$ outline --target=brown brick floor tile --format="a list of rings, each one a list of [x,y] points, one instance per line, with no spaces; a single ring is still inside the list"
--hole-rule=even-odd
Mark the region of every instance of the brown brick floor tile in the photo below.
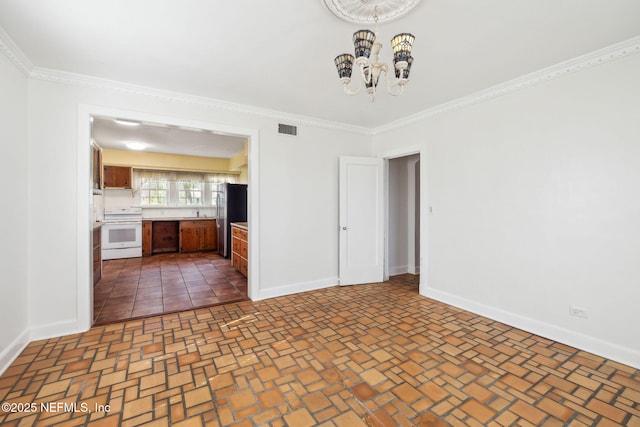
[[[256,403],[256,398],[251,390],[244,390],[234,394],[229,397],[232,409],[236,410],[250,406]]]
[[[395,395],[404,402],[409,403],[413,402],[420,398],[422,395],[419,391],[410,385],[405,383],[403,383],[392,390]]]
[[[89,414],[61,412],[0,413],[0,425],[60,425],[135,426],[140,425],[277,426],[449,426],[640,426],[640,371],[417,295],[416,276],[395,276],[387,283],[331,288],[257,302],[244,301],[94,327],[89,332],[30,343],[0,378],[0,400],[11,402],[79,402],[109,409]],[[95,294],[115,294],[115,301],[135,307],[136,291],[150,302],[137,305],[140,310],[155,306],[154,283],[161,282],[162,296],[170,293],[185,304],[192,295],[218,294],[211,286],[218,285],[219,295],[232,294],[237,277],[224,260],[203,256],[140,265],[124,262],[108,266]],[[120,317],[118,306],[103,305],[102,314]]]
[[[516,401],[511,407],[512,411],[517,414],[521,417],[535,425],[539,424],[546,416],[544,412],[538,409],[531,405],[521,401]]]
[[[440,401],[449,395],[449,393],[437,384],[433,382],[428,382],[418,388],[429,398],[434,402],[438,402]]]
[[[444,420],[440,418],[434,414],[430,412],[426,412],[421,415],[415,420],[415,425],[418,427],[449,427],[450,425]]]
[[[485,403],[493,398],[496,395],[486,388],[479,385],[475,383],[472,383],[465,387],[462,391],[468,395],[472,397],[482,403]]]
[[[284,415],[284,419],[289,426],[305,427],[314,426],[316,423],[314,419],[306,408],[302,408]]]
[[[354,396],[361,401],[365,401],[372,398],[378,394],[378,392],[372,388],[369,384],[365,382],[361,382],[351,387],[350,389]]]
[[[619,423],[623,421],[626,417],[627,413],[619,409],[605,403],[597,399],[591,399],[585,407],[607,418]]]
[[[120,425],[121,421],[120,422],[120,418],[117,414],[112,416],[108,416],[97,420],[93,420],[86,424],[90,427],[116,427]]]
[[[282,404],[285,400],[283,394],[277,389],[271,389],[258,395],[258,399],[263,408],[266,409],[272,408]]]
[[[205,387],[201,387],[184,393],[185,405],[188,408],[199,404],[205,402],[211,401],[212,397],[209,389]]]
[[[338,416],[332,420],[334,424],[338,427],[360,427],[358,426],[366,427],[366,423],[364,422],[363,418],[353,411],[349,411]]]
[[[125,404],[123,414],[123,419],[129,419],[148,412],[152,411],[153,407],[153,400],[150,396],[143,398],[134,400]]]
[[[469,415],[479,421],[485,423],[494,416],[496,412],[492,409],[482,404],[475,399],[471,399],[461,404],[460,408]]]

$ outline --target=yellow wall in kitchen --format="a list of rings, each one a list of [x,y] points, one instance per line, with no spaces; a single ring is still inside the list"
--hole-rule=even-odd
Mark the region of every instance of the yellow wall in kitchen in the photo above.
[[[245,140],[244,146],[244,150],[235,155],[229,159],[229,166],[230,170],[240,172],[238,183],[248,183],[248,145]]]
[[[231,169],[231,159],[192,156],[172,154],[130,151],[126,150],[103,149],[103,164],[107,165],[124,166],[129,166],[134,168],[202,172],[213,172],[236,173],[239,171]]]

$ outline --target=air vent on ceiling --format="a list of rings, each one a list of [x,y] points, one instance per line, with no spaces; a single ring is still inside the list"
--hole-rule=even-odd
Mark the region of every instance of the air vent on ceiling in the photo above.
[[[297,127],[292,125],[280,124],[279,123],[278,131],[279,133],[284,134],[293,135],[297,135]]]

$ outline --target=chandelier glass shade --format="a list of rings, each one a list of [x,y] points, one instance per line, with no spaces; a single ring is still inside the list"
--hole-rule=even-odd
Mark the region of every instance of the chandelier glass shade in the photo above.
[[[400,33],[393,37],[391,41],[393,56],[393,73],[388,65],[379,61],[379,55],[382,45],[376,41],[376,35],[372,30],[357,30],[353,35],[354,55],[344,53],[337,56],[334,61],[339,77],[347,94],[356,95],[364,88],[374,101],[376,90],[383,74],[385,78],[385,87],[390,94],[396,96],[402,94],[405,85],[408,81],[413,58],[411,52],[415,38],[411,33]],[[360,83],[356,89],[349,88],[354,67],[360,75]]]

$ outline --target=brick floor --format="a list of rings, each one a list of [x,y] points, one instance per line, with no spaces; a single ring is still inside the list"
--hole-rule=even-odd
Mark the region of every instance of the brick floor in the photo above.
[[[37,404],[12,413],[0,412],[0,425],[179,426],[427,426],[640,426],[640,372],[629,367],[417,295],[417,278],[403,274],[386,283],[331,288],[257,302],[244,301],[96,327],[85,333],[31,343],[0,378],[0,402]]]

